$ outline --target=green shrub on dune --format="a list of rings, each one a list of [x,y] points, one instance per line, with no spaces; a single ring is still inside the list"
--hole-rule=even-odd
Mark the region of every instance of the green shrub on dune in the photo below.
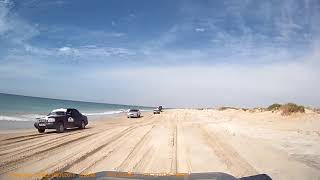
[[[282,115],[291,115],[293,113],[298,113],[296,112],[304,113],[305,111],[305,107],[303,106],[292,103],[289,103],[282,105],[280,109],[282,110]]]
[[[280,114],[285,115],[291,115],[293,113],[298,113],[296,112],[304,113],[305,111],[305,107],[300,105],[298,105],[294,103],[288,103],[283,105],[277,103],[270,105],[267,109],[268,111],[272,111],[273,112],[279,110],[281,110],[282,113]]]
[[[219,111],[223,111],[228,109],[232,109],[237,110],[240,108],[231,107],[226,106],[218,108]]]
[[[277,103],[271,105],[266,109],[269,111],[279,110],[282,105]]]

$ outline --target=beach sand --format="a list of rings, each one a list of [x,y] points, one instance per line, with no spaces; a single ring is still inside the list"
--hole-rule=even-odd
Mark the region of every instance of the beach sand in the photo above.
[[[103,120],[89,122],[88,128],[84,130],[69,130],[61,135],[50,129],[44,134],[40,134],[34,129],[8,133],[0,130],[0,179],[36,179],[46,173],[64,171],[82,174],[109,170],[114,171],[125,171],[141,173],[172,173],[223,172],[238,177],[262,174],[266,174],[275,179],[320,179],[320,115],[309,110],[304,114],[295,114],[291,116],[282,116],[278,113],[264,112],[252,112],[230,109],[222,111],[214,110],[174,109],[176,110],[166,110],[158,116],[150,113],[144,113],[142,118],[127,119],[124,115]]]

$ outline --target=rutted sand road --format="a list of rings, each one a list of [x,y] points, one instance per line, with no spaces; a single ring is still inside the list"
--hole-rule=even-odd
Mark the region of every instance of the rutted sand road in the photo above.
[[[146,114],[141,119],[129,119],[121,117],[91,123],[86,130],[71,130],[65,133],[59,134],[52,132],[41,134],[35,132],[25,133],[14,133],[6,135],[0,135],[0,179],[29,178],[35,179],[46,173],[65,171],[77,173],[88,173],[108,170],[147,173],[162,173],[223,172],[239,177],[265,173],[275,179],[316,179],[320,177],[318,161],[312,166],[291,156],[286,149],[277,148],[271,143],[276,143],[262,137],[258,137],[253,133],[251,138],[249,134],[230,132],[230,128],[238,126],[233,120],[234,114],[224,114],[214,111],[182,110],[169,110],[159,115]],[[312,136],[310,141],[315,143],[319,140],[319,136]],[[241,124],[239,131],[243,132],[243,125]],[[257,132],[257,135],[263,136],[263,134]],[[319,148],[315,144],[313,148]]]

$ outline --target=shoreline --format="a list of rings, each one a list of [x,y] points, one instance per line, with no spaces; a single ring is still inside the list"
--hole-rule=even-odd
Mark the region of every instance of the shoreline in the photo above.
[[[28,121],[10,120],[0,120],[0,134],[10,133],[14,133],[27,132],[32,130],[36,130],[34,126],[34,122],[36,121]],[[103,115],[87,116],[89,120],[89,124],[98,121],[102,121],[115,118],[120,117],[125,115],[125,111],[121,113],[111,114]]]

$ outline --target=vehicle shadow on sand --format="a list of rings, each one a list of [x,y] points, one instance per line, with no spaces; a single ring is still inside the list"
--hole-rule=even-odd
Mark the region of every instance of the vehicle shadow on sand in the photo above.
[[[55,130],[54,129],[50,130],[52,129],[49,130],[49,129],[44,133],[42,134],[63,134],[70,133],[78,131],[81,132],[81,131],[83,132],[92,128],[93,127],[86,127],[85,129],[73,128],[71,128],[65,129],[63,133],[59,133]]]
[[[131,117],[127,119],[137,119],[145,117],[141,115],[140,117]]]

